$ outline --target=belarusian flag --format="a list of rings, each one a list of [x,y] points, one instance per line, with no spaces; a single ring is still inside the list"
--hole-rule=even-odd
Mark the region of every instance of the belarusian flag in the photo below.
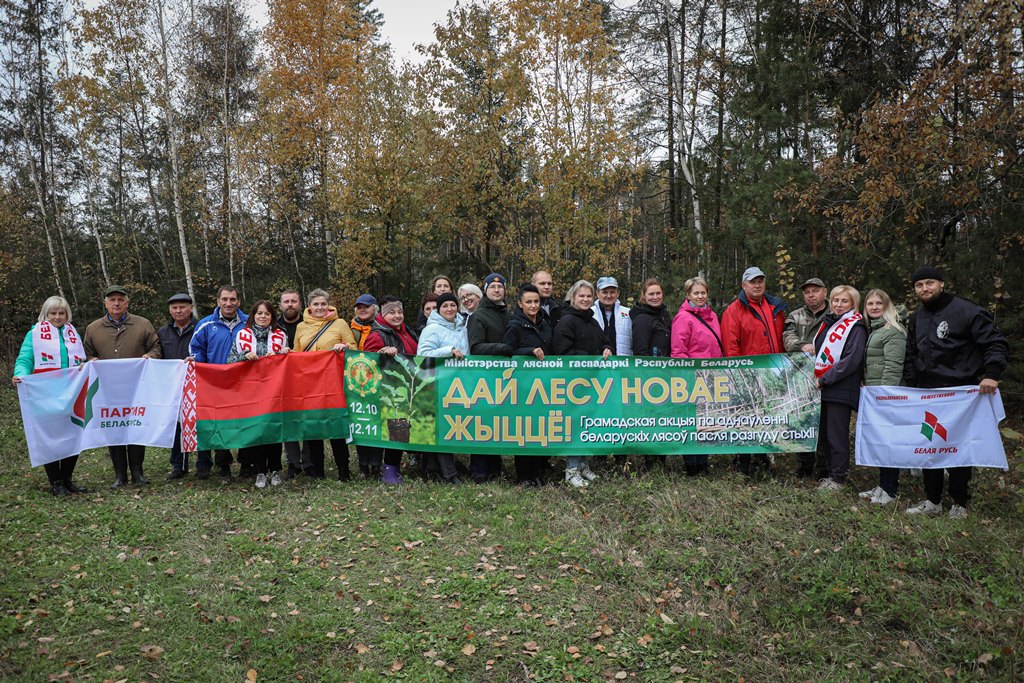
[[[297,352],[223,365],[191,363],[186,376],[182,405],[182,449],[187,451],[236,448],[293,441],[350,438],[350,428],[343,386],[344,357],[342,353],[324,352]]]

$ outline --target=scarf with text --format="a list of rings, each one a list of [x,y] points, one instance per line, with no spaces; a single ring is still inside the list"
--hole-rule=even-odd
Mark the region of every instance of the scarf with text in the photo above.
[[[257,352],[256,343],[256,337],[252,328],[248,327],[243,327],[236,336],[235,341],[235,347],[239,353]],[[272,355],[282,353],[283,349],[288,346],[288,340],[287,335],[282,329],[274,329],[269,331],[267,339],[268,355]]]
[[[44,320],[34,327],[32,333],[32,345],[34,356],[34,372],[42,372],[61,368],[60,342],[58,338],[58,334],[62,335],[68,355],[69,367],[76,367],[85,362],[86,356],[81,339],[73,325],[69,322],[61,328],[57,328],[48,321]]]
[[[816,377],[821,377],[832,368],[841,356],[850,331],[862,318],[861,313],[854,311],[843,316],[830,327],[820,350],[815,358],[815,366],[814,373]],[[818,331],[819,335],[827,323],[822,323]]]

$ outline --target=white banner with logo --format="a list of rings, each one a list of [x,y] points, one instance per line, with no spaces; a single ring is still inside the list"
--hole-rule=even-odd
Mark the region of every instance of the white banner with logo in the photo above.
[[[999,393],[982,395],[976,386],[929,389],[887,386],[862,387],[857,421],[855,458],[858,465],[882,467],[933,469],[951,467],[972,466],[1008,469],[1008,464],[998,425],[1006,417]]]
[[[38,466],[77,454],[86,449],[112,445],[138,444],[170,448],[173,444],[179,414],[186,363],[176,360],[125,359],[88,362],[83,366],[25,376],[17,386],[31,465]]]

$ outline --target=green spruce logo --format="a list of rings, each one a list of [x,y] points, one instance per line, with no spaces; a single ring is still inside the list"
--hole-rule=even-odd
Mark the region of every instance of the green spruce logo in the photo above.
[[[72,414],[70,418],[72,423],[77,426],[84,429],[92,419],[93,415],[93,408],[92,404],[99,387],[99,380],[97,379],[90,383],[87,379],[74,403]]]

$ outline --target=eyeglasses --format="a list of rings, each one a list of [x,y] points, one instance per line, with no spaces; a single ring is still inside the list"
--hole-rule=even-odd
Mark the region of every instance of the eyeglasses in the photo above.
[[[460,296],[460,300],[463,301],[470,300],[476,296],[475,294],[468,294]]]

